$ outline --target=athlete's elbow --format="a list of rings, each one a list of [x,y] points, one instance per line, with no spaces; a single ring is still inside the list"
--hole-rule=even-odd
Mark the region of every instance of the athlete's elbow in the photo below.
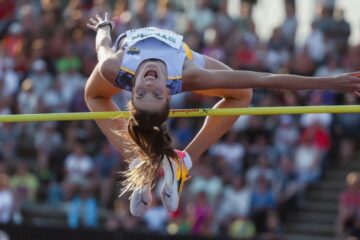
[[[244,89],[242,95],[242,99],[244,103],[246,106],[250,106],[253,94],[253,90],[251,89]]]
[[[251,103],[252,98],[253,94],[253,90],[251,89],[237,89],[233,90],[230,90],[226,95],[224,98],[228,100],[234,100],[238,102],[240,107],[248,107]]]
[[[91,90],[91,85],[90,87],[87,81],[87,84],[85,86],[84,95],[84,99],[87,105],[88,104],[92,101],[90,100],[92,100],[97,97],[95,96],[97,95],[95,95],[93,90]]]

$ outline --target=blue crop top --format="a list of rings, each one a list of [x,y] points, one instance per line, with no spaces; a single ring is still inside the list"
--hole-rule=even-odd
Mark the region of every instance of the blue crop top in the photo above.
[[[115,81],[114,85],[128,91],[132,91],[134,78],[136,72],[139,65],[144,61],[150,59],[158,59],[164,62],[167,68],[168,76],[167,75],[166,86],[169,88],[171,95],[181,93],[182,89],[182,72],[185,59],[193,60],[193,54],[196,54],[197,62],[203,68],[203,59],[198,59],[201,55],[194,52],[182,41],[183,37],[171,31],[151,27],[149,28],[144,28],[131,30],[119,36],[116,41],[114,47],[115,52],[120,48],[119,44],[122,39],[126,37],[124,44],[124,53],[121,65]]]

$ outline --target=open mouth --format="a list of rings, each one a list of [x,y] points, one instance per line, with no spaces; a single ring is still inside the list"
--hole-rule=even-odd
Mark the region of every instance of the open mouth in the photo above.
[[[150,77],[157,78],[158,76],[157,72],[154,70],[148,70],[145,74],[144,78],[145,77]]]

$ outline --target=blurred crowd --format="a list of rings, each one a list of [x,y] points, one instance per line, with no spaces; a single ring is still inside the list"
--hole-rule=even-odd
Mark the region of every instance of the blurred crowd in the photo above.
[[[242,116],[233,128],[194,165],[182,194],[179,210],[171,214],[166,212],[159,199],[159,188],[155,189],[152,205],[142,218],[132,217],[129,212],[128,196],[117,198],[121,176],[117,173],[127,168],[121,156],[106,140],[93,121],[18,123],[0,123],[0,222],[26,223],[24,212],[27,206],[47,206],[51,209],[65,209],[68,227],[98,227],[110,229],[141,229],[171,234],[226,235],[236,238],[250,238],[258,236],[268,239],[280,239],[287,216],[303,199],[307,186],[321,178],[323,171],[331,161],[346,162],[354,158],[360,142],[360,116],[356,114],[310,114],[295,116]],[[116,19],[113,37],[129,29],[148,26],[170,29],[184,35],[184,40],[193,50],[217,59],[236,69],[315,76],[327,76],[360,70],[360,45],[348,46],[348,40],[351,30],[342,10],[334,8],[333,1],[317,1],[317,10],[311,26],[311,31],[303,45],[295,45],[295,38],[298,25],[295,0],[284,0],[286,17],[280,25],[273,29],[272,36],[264,41],[259,39],[252,16],[256,1],[242,0],[239,17],[233,18],[228,13],[227,1],[213,0],[136,0],[132,1],[78,0],[0,0],[0,114],[81,112],[88,111],[83,96],[85,82],[97,62],[94,41],[95,34],[86,28],[86,23],[91,16],[111,12]],[[353,95],[323,91],[300,92],[255,90],[252,106],[272,106],[358,104],[358,99]],[[201,126],[203,118],[169,119],[169,126],[175,148],[182,149],[192,138]],[[181,94],[172,98],[172,108],[210,107],[218,100],[191,94]],[[123,92],[113,98],[124,110],[129,96]],[[51,220],[40,223],[45,226],[51,224]]]

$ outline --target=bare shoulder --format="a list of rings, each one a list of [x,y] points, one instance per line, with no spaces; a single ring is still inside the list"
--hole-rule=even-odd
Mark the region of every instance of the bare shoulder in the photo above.
[[[183,91],[194,91],[199,90],[210,89],[214,86],[218,84],[219,80],[217,74],[212,70],[224,70],[231,71],[232,69],[228,66],[221,62],[210,57],[203,55],[204,61],[204,68],[199,66],[190,60],[186,60],[184,64],[183,75]]]
[[[203,74],[204,69],[203,69],[199,67],[191,61],[187,60],[186,60],[184,64],[182,76],[182,82],[183,80],[182,89],[184,91],[190,91],[197,90],[197,83]]]
[[[117,51],[119,52],[110,55],[102,61],[99,64],[99,69],[102,76],[105,79],[111,83],[113,83],[114,82],[119,71],[119,69],[121,65],[123,53],[122,51]]]
[[[187,61],[184,63],[184,67],[182,75],[182,81],[183,81],[182,85],[182,89],[184,92],[200,90],[204,88],[204,82],[208,82],[205,80],[209,78],[211,73],[206,69],[202,68],[195,64],[191,61]]]
[[[223,70],[232,70],[231,68],[224,63],[211,57],[207,56],[202,56],[204,57],[205,67],[206,69]]]

